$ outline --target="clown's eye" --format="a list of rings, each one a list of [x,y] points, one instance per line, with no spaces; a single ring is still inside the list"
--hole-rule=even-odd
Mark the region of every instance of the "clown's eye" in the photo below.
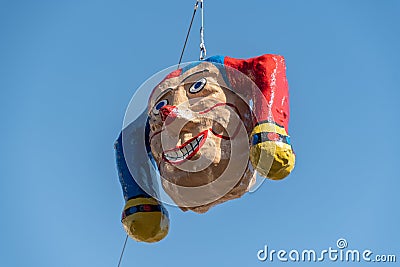
[[[196,82],[190,87],[189,92],[192,93],[196,93],[202,90],[206,84],[207,82],[206,78],[202,78]]]
[[[164,106],[168,104],[168,102],[166,99],[164,100],[159,101],[155,106],[154,105],[153,112],[156,116],[157,115],[159,114],[159,110]]]

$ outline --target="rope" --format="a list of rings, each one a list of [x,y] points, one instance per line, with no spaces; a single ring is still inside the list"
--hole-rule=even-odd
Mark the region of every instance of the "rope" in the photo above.
[[[119,260],[118,267],[120,267],[120,266],[122,259],[125,249],[128,238],[128,236],[127,234],[124,242],[123,248],[121,252],[121,254]]]
[[[182,61],[182,59],[187,43],[188,39],[191,29],[193,22],[198,6],[199,0],[197,0],[195,5],[194,8],[194,9],[190,24],[186,37],[182,51],[180,57],[178,65],[178,70]]]
[[[195,4],[194,9],[192,16],[187,34],[185,40],[183,48],[181,52],[181,53],[178,65],[178,69],[179,69],[187,43],[190,33],[195,16],[195,15],[200,3],[201,13],[201,19],[200,38],[200,60],[203,60],[206,55],[206,49],[204,39],[204,15],[203,0],[197,0]]]

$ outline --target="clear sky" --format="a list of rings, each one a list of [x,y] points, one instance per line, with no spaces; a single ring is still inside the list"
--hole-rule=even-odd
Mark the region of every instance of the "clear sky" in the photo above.
[[[336,239],[344,237],[352,249],[369,249],[382,254],[396,254],[400,262],[400,208],[399,142],[396,137],[400,130],[399,123],[400,1],[340,0],[277,1],[263,0],[233,1],[205,1],[205,35],[208,54],[246,58],[268,53],[285,55],[291,95],[291,119],[289,128],[297,158],[295,170],[287,179],[279,182],[266,181],[256,192],[215,207],[206,214],[200,215],[170,207],[171,226],[169,236],[159,243],[149,245],[129,240],[121,266],[265,266],[272,265],[317,266],[311,263],[259,262],[256,253],[266,245],[273,249],[310,249],[321,250],[336,246]],[[177,63],[195,1],[72,0],[68,1],[44,1],[0,0],[0,215],[0,266],[116,266],[125,235],[119,218],[124,204],[115,166],[113,143],[121,128],[125,110],[135,90],[154,73]],[[190,61],[198,59],[199,23],[196,19],[184,59]],[[366,266],[361,262],[350,266]]]

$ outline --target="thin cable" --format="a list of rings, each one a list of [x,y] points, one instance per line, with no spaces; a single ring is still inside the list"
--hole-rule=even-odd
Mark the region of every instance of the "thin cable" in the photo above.
[[[119,260],[118,267],[120,267],[120,266],[122,259],[125,249],[128,238],[128,236],[127,234],[124,242],[123,248],[121,252],[121,254]]]
[[[180,57],[178,65],[178,69],[179,69],[183,56],[186,46],[188,39],[192,26],[193,22],[198,6],[199,1],[196,1],[196,2],[193,13],[190,24],[186,37],[182,51]]]

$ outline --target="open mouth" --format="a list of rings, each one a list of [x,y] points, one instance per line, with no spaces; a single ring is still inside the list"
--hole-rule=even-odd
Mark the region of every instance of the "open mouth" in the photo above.
[[[172,164],[178,164],[190,159],[191,158],[196,154],[203,145],[206,139],[208,134],[208,130],[205,130],[196,136],[187,141],[183,144],[173,149],[163,152],[163,158],[167,161]]]

